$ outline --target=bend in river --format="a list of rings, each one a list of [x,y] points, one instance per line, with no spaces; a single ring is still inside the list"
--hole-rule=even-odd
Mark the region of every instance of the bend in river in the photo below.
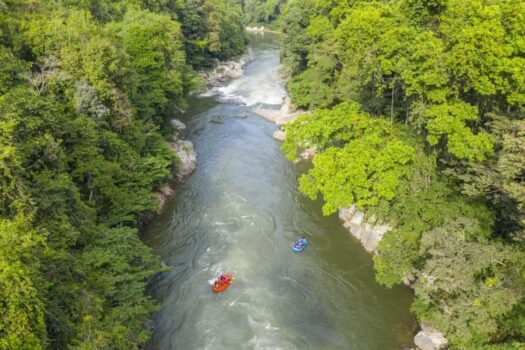
[[[217,90],[226,101],[217,104],[212,97],[194,101],[185,121],[189,125],[184,137],[193,141],[199,156],[197,171],[176,188],[176,194],[144,235],[144,239],[162,258],[171,270],[160,276],[152,288],[153,294],[161,300],[162,307],[156,318],[157,327],[149,345],[150,349],[169,350],[214,349],[315,349],[396,350],[411,345],[416,322],[409,310],[412,295],[410,289],[399,287],[387,290],[376,283],[371,258],[354,238],[344,229],[336,216],[322,217],[320,202],[313,202],[299,193],[296,182],[302,168],[287,161],[272,136],[277,126],[253,114],[253,108],[258,105],[279,105],[286,92],[278,78],[279,55],[277,37],[270,35],[252,37],[255,60],[247,66],[246,75]],[[237,279],[225,293],[213,294],[207,282],[218,271],[233,274]],[[293,253],[289,245],[299,236],[306,236],[311,243],[303,253]],[[249,118],[239,118],[246,111]]]

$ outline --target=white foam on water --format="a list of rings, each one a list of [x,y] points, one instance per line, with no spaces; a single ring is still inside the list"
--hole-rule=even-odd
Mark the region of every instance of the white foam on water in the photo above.
[[[259,104],[280,105],[286,96],[286,92],[282,81],[279,77],[279,51],[271,50],[262,52],[256,53],[257,59],[247,67],[250,73],[232,81],[224,86],[213,88],[202,95],[205,96],[219,96],[221,101],[241,103],[249,107]]]

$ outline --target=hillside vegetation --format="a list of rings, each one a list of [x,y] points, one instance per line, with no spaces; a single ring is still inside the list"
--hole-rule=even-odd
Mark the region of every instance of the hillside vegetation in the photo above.
[[[233,0],[172,1],[156,0],[141,1],[99,0],[88,1],[2,0],[0,4],[0,350],[65,349],[140,349],[150,335],[145,323],[156,305],[144,292],[148,278],[160,270],[160,262],[140,240],[135,227],[139,214],[157,207],[152,192],[170,177],[175,157],[164,141],[171,136],[170,119],[186,107],[186,95],[202,85],[193,69],[210,66],[214,58],[225,59],[243,53],[246,44],[241,7]]]
[[[313,199],[322,194],[325,215],[354,204],[380,219],[389,221],[395,228],[384,237],[374,258],[378,281],[388,287],[401,282],[405,277],[414,280],[415,298],[412,309],[420,320],[444,332],[455,349],[523,349],[525,340],[525,2],[518,0],[493,1],[472,0],[400,1],[290,0],[282,12],[282,60],[289,79],[288,87],[294,104],[314,111],[286,127],[287,135],[283,148],[291,160],[303,149],[313,147],[317,149],[312,168],[300,178],[300,190]]]

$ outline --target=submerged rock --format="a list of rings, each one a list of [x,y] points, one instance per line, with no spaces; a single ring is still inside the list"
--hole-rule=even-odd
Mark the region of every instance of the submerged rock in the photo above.
[[[414,339],[415,344],[422,350],[437,350],[446,349],[448,345],[448,341],[442,333],[432,328],[422,324],[422,331],[418,332]]]

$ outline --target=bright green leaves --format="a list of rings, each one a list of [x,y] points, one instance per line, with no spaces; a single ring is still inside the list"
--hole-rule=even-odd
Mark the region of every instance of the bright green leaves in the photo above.
[[[11,51],[11,50],[1,45],[0,46],[0,96],[6,93],[8,89],[14,86],[24,80],[25,69],[27,69],[27,65],[17,58]]]
[[[161,0],[125,2],[100,0],[55,2],[34,0],[0,3],[0,210],[0,350],[67,349],[137,349],[143,347],[149,335],[143,324],[155,308],[154,301],[145,296],[146,280],[160,269],[159,263],[150,250],[140,242],[136,228],[137,218],[145,211],[158,209],[152,192],[171,178],[175,155],[159,132],[170,132],[167,121],[185,105],[184,97],[195,85],[194,75],[186,62],[185,37],[172,6],[178,10],[183,4]],[[232,24],[242,31],[240,20]],[[209,30],[201,23],[202,33]]]
[[[333,38],[333,27],[326,17],[319,16],[311,19],[310,25],[306,28],[306,35],[309,41],[308,68],[299,74],[293,77],[288,86],[292,98],[292,102],[299,107],[310,108],[325,108],[335,104],[338,100],[337,92],[332,87],[338,75],[337,70],[339,63]]]
[[[504,64],[506,60],[512,53],[512,47],[505,42],[505,30],[504,25],[501,21],[501,7],[497,5],[487,5],[478,0],[464,1],[449,1],[446,13],[443,17],[441,28],[446,37],[447,44],[451,47],[448,57],[449,65],[452,69],[453,75],[463,91],[468,92],[471,88],[481,95],[493,95],[508,88],[504,76],[506,68]]]
[[[478,118],[478,113],[477,108],[459,101],[451,104],[435,105],[424,112],[428,122],[426,126],[428,133],[427,139],[430,145],[437,146],[445,137],[448,150],[451,153],[462,159],[477,161],[483,160],[493,152],[493,138],[485,132],[474,134],[467,125],[468,122],[476,121]]]
[[[353,139],[365,136],[365,133],[369,139],[381,140],[381,136],[389,131],[390,125],[386,120],[379,118],[373,118],[361,111],[361,107],[356,103],[347,102],[339,105],[331,110],[327,109],[319,109],[310,114],[305,114],[286,127],[287,132],[287,136],[283,144],[283,149],[288,159],[293,160],[301,149],[313,147],[321,151],[333,145],[340,147]]]
[[[46,326],[44,320],[44,294],[45,284],[39,273],[40,257],[43,252],[45,239],[30,227],[31,218],[20,216],[12,220],[0,219],[0,338],[0,350],[30,350],[43,349],[46,342]]]
[[[409,64],[406,68],[400,72],[400,77],[406,85],[405,89],[407,96],[419,98],[426,100],[432,103],[444,103],[450,93],[449,78],[446,68],[445,61],[445,48],[443,42],[437,38],[435,34],[430,32],[417,33],[414,39],[414,45],[407,47]]]
[[[111,229],[100,226],[90,239],[90,243],[78,258],[76,269],[78,275],[82,277],[85,284],[80,298],[80,302],[74,305],[75,315],[79,330],[73,342],[79,349],[95,349],[108,348],[113,349],[138,348],[148,339],[149,331],[143,327],[143,322],[156,308],[152,300],[143,296],[144,282],[158,271],[159,263],[148,248],[141,242],[134,229],[123,227]],[[98,295],[103,295],[103,300],[92,300]],[[107,270],[113,272],[108,275]]]
[[[455,349],[518,349],[525,334],[523,304],[523,243],[525,239],[524,141],[525,71],[525,3],[520,0],[493,1],[467,0],[340,1],[336,0],[298,1],[290,0],[284,18],[283,62],[292,76],[288,87],[294,104],[306,108],[335,108],[315,110],[286,127],[287,135],[282,147],[287,157],[294,160],[305,149],[317,150],[312,169],[300,178],[300,188],[310,199],[322,195],[325,202],[324,213],[328,214],[353,203],[366,208],[368,213],[387,221],[395,228],[385,235],[374,258],[378,281],[390,287],[407,277],[416,277],[416,301],[413,307],[419,318],[444,331]],[[356,101],[371,115],[389,115],[390,120],[371,117],[354,104],[343,101]]]
[[[283,148],[288,158],[293,159],[302,148],[313,147],[320,153],[313,160],[314,167],[300,179],[300,190],[314,200],[319,192],[326,202],[323,208],[324,214],[331,214],[341,207],[346,207],[354,203],[361,207],[377,206],[382,200],[389,201],[395,197],[395,190],[404,172],[404,166],[412,160],[414,153],[413,147],[402,141],[391,137],[393,133],[387,120],[382,118],[374,118],[360,111],[359,105],[352,103],[344,103],[331,110],[319,110],[309,115],[304,115],[287,127],[287,136],[283,144]]]
[[[355,202],[360,208],[377,206],[381,200],[390,201],[395,197],[395,190],[403,173],[403,168],[412,158],[414,151],[412,147],[400,141],[389,141],[383,142],[379,139],[364,137],[350,142],[341,149],[332,147],[316,156],[313,161],[313,167],[307,174],[302,176],[300,180],[300,190],[313,199],[317,198],[317,193],[321,193],[325,201],[322,212],[328,216],[342,207],[348,207]]]

